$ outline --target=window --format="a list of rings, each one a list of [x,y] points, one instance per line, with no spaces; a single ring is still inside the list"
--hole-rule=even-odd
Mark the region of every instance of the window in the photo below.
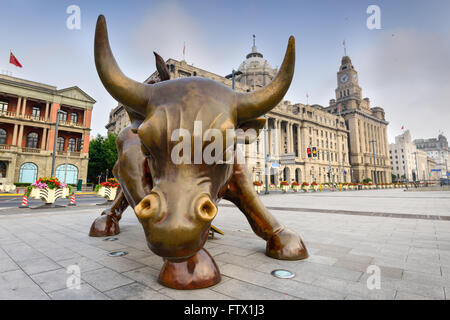
[[[76,112],[72,112],[70,116],[70,121],[74,123],[77,123],[78,121],[78,114]]]
[[[37,179],[38,168],[35,163],[27,162],[29,163],[25,163],[20,167],[19,178],[19,182],[24,183],[34,183]]]
[[[59,121],[67,121],[67,112],[63,110],[60,110],[59,115]]]
[[[68,142],[68,149],[69,151],[74,152],[76,151],[76,139],[74,138],[70,138]]]
[[[39,120],[41,112],[41,110],[39,106],[33,106],[32,111],[32,115],[30,116],[34,119]]]
[[[59,180],[64,182],[67,184],[77,184],[78,176],[78,170],[76,166],[69,164],[65,165],[65,164],[58,166],[55,171],[55,175]]]
[[[39,136],[36,132],[32,132],[27,135],[27,140],[26,147],[31,148],[38,148]]]
[[[6,141],[7,133],[4,129],[0,128],[0,144],[6,144]]]
[[[8,102],[4,101],[0,101],[0,114],[5,114],[8,110]]]
[[[58,137],[57,140],[56,150],[59,151],[64,151],[65,139],[62,137]]]

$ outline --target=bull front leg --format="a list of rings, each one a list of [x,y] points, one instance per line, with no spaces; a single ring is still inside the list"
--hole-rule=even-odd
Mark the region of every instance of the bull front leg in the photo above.
[[[100,217],[97,218],[92,224],[90,229],[89,236],[94,237],[100,237],[111,236],[116,235],[120,233],[119,222],[123,213],[129,205],[127,200],[121,188],[120,185],[116,197],[111,207],[103,211]]]
[[[254,189],[253,184],[248,175],[245,165],[238,164],[234,164],[234,172],[223,198],[232,202],[243,212],[250,224],[254,232],[260,237],[266,241],[266,255],[273,258],[283,260],[300,260],[308,257],[308,252],[302,240],[298,234],[279,223],[271,213],[267,210]]]

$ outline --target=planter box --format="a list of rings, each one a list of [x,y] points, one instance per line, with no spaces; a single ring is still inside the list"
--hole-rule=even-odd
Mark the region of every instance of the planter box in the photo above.
[[[14,191],[16,190],[16,186],[13,184],[1,184],[0,187],[0,192],[9,192]]]
[[[258,186],[254,185],[254,188],[257,193],[260,193],[262,191],[263,187],[264,186]]]
[[[35,199],[39,199],[43,201],[47,204],[53,204],[57,199],[67,197],[69,194],[69,188],[64,188],[52,189],[46,188],[42,189],[36,188],[32,188],[31,192],[30,197]]]
[[[113,188],[101,186],[97,192],[97,195],[101,196],[110,201],[112,201],[115,199],[117,192],[118,187],[113,187]]]
[[[289,186],[281,186],[281,191],[282,189],[283,193],[286,193]]]

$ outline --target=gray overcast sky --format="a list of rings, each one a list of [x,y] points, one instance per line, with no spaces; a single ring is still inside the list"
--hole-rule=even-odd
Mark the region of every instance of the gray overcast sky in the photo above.
[[[260,1],[252,0],[230,1],[67,1],[62,0],[2,1],[0,2],[1,22],[0,68],[12,71],[14,76],[55,85],[59,88],[77,85],[97,100],[93,115],[92,134],[104,134],[109,112],[116,104],[102,86],[95,71],[93,55],[93,40],[95,24],[98,14],[103,13],[107,19],[113,51],[120,66],[128,76],[141,81],[154,71],[153,49],[166,58],[182,59],[183,45],[186,41],[186,61],[199,67],[223,75],[238,67],[251,47],[252,34],[256,34],[257,47],[273,67],[281,64],[288,37],[292,34],[296,37],[297,59],[294,80],[285,98],[293,102],[306,102],[306,92],[310,94],[310,102],[326,106],[336,87],[336,75],[343,53],[342,40],[346,40],[348,52],[357,70],[364,97],[369,97],[373,106],[384,107],[389,123],[388,131],[390,141],[401,132],[402,125],[411,130],[413,138],[436,137],[440,130],[449,135],[450,111],[450,21],[447,16],[450,8],[450,0],[416,1],[407,0],[385,1],[348,0],[290,1]],[[81,8],[81,30],[66,29],[66,8],[74,3]],[[366,27],[367,7],[374,4],[381,8],[381,30],[370,30]],[[10,48],[24,66],[21,70],[7,63]]]

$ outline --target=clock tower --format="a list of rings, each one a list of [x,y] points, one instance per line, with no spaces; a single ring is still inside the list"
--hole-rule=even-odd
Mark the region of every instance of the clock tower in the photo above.
[[[361,89],[358,84],[358,74],[353,65],[349,56],[344,56],[342,59],[340,68],[337,74],[337,87],[335,91],[336,95],[336,102],[343,106],[346,109],[356,109],[360,104],[362,93]]]

